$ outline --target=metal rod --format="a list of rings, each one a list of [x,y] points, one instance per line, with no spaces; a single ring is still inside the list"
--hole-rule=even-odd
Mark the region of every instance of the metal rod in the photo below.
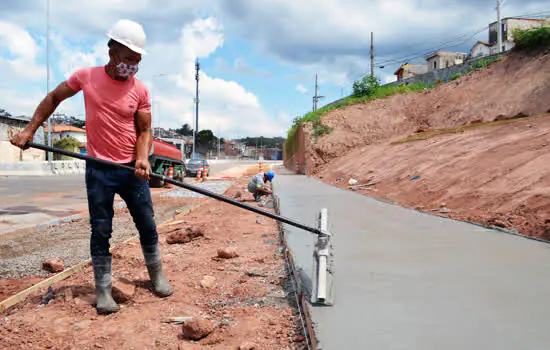
[[[265,211],[229,198],[222,196],[218,194],[192,185],[177,181],[165,176],[152,173],[150,177],[159,179],[163,181],[221,201],[256,213],[270,218],[293,226],[315,234],[322,234],[321,230],[307,226],[288,218]],[[135,172],[136,168],[129,166],[116,163],[109,161],[96,158],[90,156],[72,152],[31,142],[27,142],[26,145],[30,147],[52,152],[64,155],[83,160],[94,162],[102,165],[129,170]]]

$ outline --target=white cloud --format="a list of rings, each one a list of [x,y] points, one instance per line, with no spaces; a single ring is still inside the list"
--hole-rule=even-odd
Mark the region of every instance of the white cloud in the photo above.
[[[40,51],[40,49],[36,42],[29,33],[24,28],[12,23],[0,21],[0,44],[9,51],[9,57],[0,57],[0,67],[3,75],[7,75],[11,73],[16,75],[20,78],[24,78],[32,80],[37,80],[44,79],[46,72],[45,67],[37,64],[36,59]]]
[[[256,77],[269,78],[273,77],[273,74],[267,70],[254,68],[245,62],[243,58],[236,58],[232,66],[222,58],[220,56],[215,60],[217,61],[216,70],[221,72],[228,73],[242,74]]]
[[[51,37],[51,41],[53,48],[57,51],[59,59],[57,63],[60,71],[62,72],[64,79],[69,78],[71,74],[81,68],[106,64],[109,59],[106,41],[98,42],[94,45],[90,47],[86,46],[81,46],[77,44],[69,42],[66,38],[58,34],[53,34]]]
[[[1,108],[9,112],[10,114],[18,116],[21,115],[29,115],[34,112],[34,111],[44,96],[44,92],[33,91],[29,91],[25,94],[21,94],[16,91],[12,89],[0,89],[0,96],[2,96],[2,101]]]
[[[194,124],[195,67],[195,60],[211,56],[224,44],[225,38],[222,26],[213,18],[198,19],[182,28],[180,38],[174,42],[158,44],[151,47],[150,52],[143,60],[144,67],[141,78],[144,82],[153,82],[152,89],[156,103],[155,111],[158,115],[153,114],[154,125],[157,126],[160,117],[161,127],[178,127],[185,123]],[[263,109],[257,96],[235,81],[228,81],[212,76],[202,69],[199,77],[200,100],[199,109],[199,129],[210,129],[217,134],[219,126],[222,135],[252,136],[262,134],[266,136],[282,135],[285,121],[268,116]],[[171,67],[171,70],[161,71],[155,67]],[[152,76],[160,73],[166,76],[153,79]]]
[[[301,84],[298,84],[295,89],[301,93],[306,94],[308,90]]]

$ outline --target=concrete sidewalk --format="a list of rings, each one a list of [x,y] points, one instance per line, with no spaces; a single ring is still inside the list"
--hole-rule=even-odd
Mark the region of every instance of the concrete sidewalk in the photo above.
[[[322,349],[458,349],[548,349],[550,345],[550,303],[546,300],[550,294],[550,245],[467,224],[433,216],[386,204],[358,194],[329,186],[315,179],[294,175],[278,175],[275,182],[275,188],[281,200],[281,214],[314,226],[320,207],[328,207],[330,231],[334,234],[336,299],[334,307],[312,307],[312,317],[317,326],[317,333]],[[296,264],[302,267],[307,275],[311,276],[314,237],[308,233],[286,225],[289,245],[294,254]]]

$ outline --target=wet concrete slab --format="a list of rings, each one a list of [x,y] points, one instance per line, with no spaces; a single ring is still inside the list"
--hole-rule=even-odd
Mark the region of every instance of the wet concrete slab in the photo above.
[[[329,228],[334,235],[333,242],[335,253],[335,304],[331,307],[312,307],[312,314],[322,349],[548,349],[550,342],[550,333],[547,329],[550,322],[550,303],[546,302],[550,291],[550,245],[519,237],[413,211],[377,201],[371,198],[329,186],[315,179],[293,175],[276,176],[275,188],[281,200],[281,214],[314,226],[321,206],[329,209]],[[311,277],[314,236],[304,231],[286,225],[289,245],[295,256],[295,262],[303,269],[306,279]]]

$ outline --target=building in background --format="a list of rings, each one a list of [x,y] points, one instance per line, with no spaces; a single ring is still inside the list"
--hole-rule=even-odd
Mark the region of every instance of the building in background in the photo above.
[[[477,58],[481,57],[490,56],[491,54],[491,45],[487,42],[478,41],[472,48],[471,51],[471,58]]]
[[[523,18],[515,18],[512,17],[508,18],[501,19],[502,33],[502,44],[503,52],[509,51],[515,46],[514,33],[515,30],[525,30],[542,27],[548,25],[548,20]],[[489,45],[491,49],[490,55],[494,55],[499,53],[498,44],[498,22],[494,22],[489,25]]]
[[[468,56],[468,54],[459,52],[437,51],[425,58],[428,64],[428,72],[439,70],[444,68],[448,68],[456,65],[460,65],[464,63]]]
[[[399,69],[393,74],[397,76],[397,81],[400,81],[417,75],[424,74],[428,72],[428,66],[424,64],[423,65],[417,64],[412,64],[406,63],[400,67],[399,68]]]
[[[77,127],[64,125],[60,126],[61,125],[56,125],[52,127],[51,138],[53,143],[62,139],[65,138],[71,137],[75,139],[80,143],[79,148],[79,152],[82,154],[86,154],[87,140],[86,134],[86,130]],[[46,134],[48,130],[47,127],[43,130],[45,130]]]
[[[38,150],[32,148],[24,151],[10,144],[10,140],[13,135],[20,133],[24,129],[31,119],[30,117],[22,116],[13,116],[3,110],[0,110],[0,163],[33,162],[45,161],[46,159],[45,152]],[[40,126],[34,136],[33,142],[41,144],[44,144],[44,129]]]

